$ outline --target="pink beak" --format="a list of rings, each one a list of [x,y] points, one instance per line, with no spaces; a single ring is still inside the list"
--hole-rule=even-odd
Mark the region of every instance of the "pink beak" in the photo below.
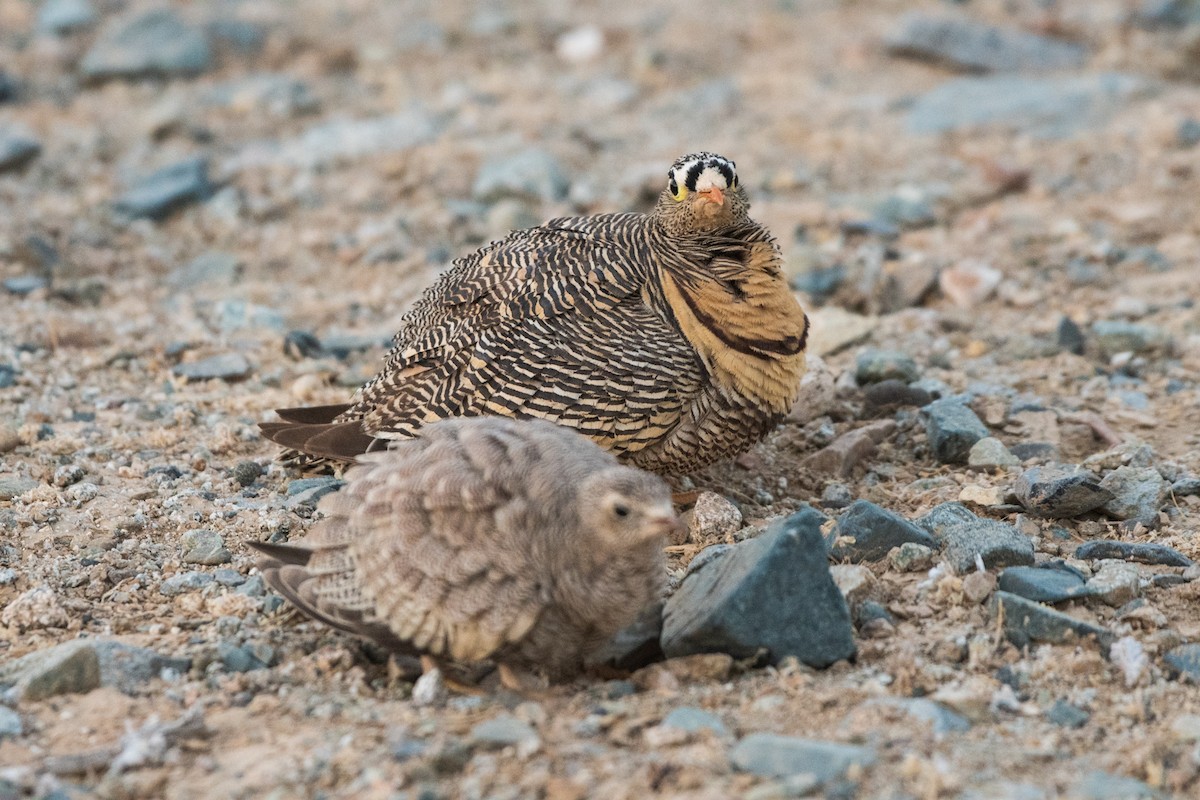
[[[724,200],[723,190],[714,186],[713,188],[699,192],[702,196],[719,205],[723,204]]]

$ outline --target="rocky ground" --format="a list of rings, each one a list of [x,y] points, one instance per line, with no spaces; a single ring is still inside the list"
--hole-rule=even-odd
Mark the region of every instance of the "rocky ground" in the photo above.
[[[784,798],[1141,798],[1200,794],[1200,543],[1200,311],[1200,5],[1190,0],[1041,2],[540,3],[241,1],[156,5],[138,0],[0,0],[0,688],[0,797]],[[257,574],[247,540],[300,538],[330,480],[289,475],[256,430],[276,406],[340,401],[374,370],[399,316],[450,259],[508,231],[559,214],[648,208],[675,156],[702,148],[735,158],[758,217],[777,234],[814,327],[805,399],[763,446],[690,480],[703,494],[671,556],[680,601],[666,607],[665,661],[629,646],[621,670],[535,695],[452,696],[390,668],[377,650],[286,615]]]

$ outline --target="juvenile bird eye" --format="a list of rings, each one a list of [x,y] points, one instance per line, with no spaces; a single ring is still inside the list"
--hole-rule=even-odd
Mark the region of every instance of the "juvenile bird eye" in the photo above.
[[[622,503],[619,503],[613,506],[613,511],[616,516],[622,518],[627,517],[630,513],[630,508],[626,505]]]

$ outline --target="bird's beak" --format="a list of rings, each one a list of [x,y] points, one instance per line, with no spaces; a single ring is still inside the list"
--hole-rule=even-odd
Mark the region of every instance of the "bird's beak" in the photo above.
[[[724,201],[724,193],[722,189],[715,187],[699,192],[699,194],[717,205],[723,205]]]
[[[669,537],[674,533],[682,531],[682,525],[679,517],[672,513],[664,513],[649,518],[648,523],[648,527],[655,532],[655,534]]]

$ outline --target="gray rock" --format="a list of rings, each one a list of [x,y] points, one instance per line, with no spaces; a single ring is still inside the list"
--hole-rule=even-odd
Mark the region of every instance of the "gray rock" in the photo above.
[[[988,569],[1034,564],[1033,542],[1013,526],[999,521],[985,518],[977,518],[973,521],[947,526],[935,535],[941,546],[943,559],[962,575],[975,570],[978,557]]]
[[[36,28],[39,32],[59,35],[66,34],[91,27],[98,19],[97,13],[89,0],[45,0],[38,10]]]
[[[19,714],[6,706],[0,705],[0,741],[6,738],[14,738],[23,735],[23,725]],[[13,795],[14,798],[19,795]]]
[[[1179,145],[1184,148],[1191,148],[1200,143],[1200,120],[1193,118],[1187,118],[1180,123],[1176,133],[1176,140]]]
[[[993,72],[1042,71],[1078,68],[1086,63],[1087,51],[1080,45],[1022,31],[1002,28],[968,20],[943,17],[935,18],[917,12],[904,15],[901,30],[887,40],[887,49],[893,54],[934,61],[967,71]]]
[[[176,574],[161,582],[159,589],[160,593],[170,598],[184,593],[201,589],[213,583],[215,579],[212,574],[196,571]]]
[[[230,253],[218,251],[207,251],[173,272],[168,278],[168,285],[177,290],[186,290],[206,286],[224,289],[234,284],[241,272],[241,263],[238,257]]]
[[[1001,614],[1003,619],[1003,630],[1009,641],[1019,648],[1023,648],[1033,642],[1042,642],[1056,644],[1068,644],[1091,638],[1095,640],[1106,657],[1109,649],[1116,637],[1105,628],[1080,620],[1041,604],[1004,591],[997,591],[993,596],[991,604],[993,615]]]
[[[1113,607],[1119,607],[1135,599],[1140,594],[1140,575],[1136,566],[1123,561],[1104,561],[1085,585],[1090,595]]]
[[[1088,596],[1084,577],[1069,568],[1015,566],[1004,570],[999,574],[998,589],[1011,593],[1032,601],[1044,603],[1052,603]]]
[[[235,587],[240,586],[246,583],[246,577],[234,569],[226,568],[222,568],[214,571],[214,578],[219,585]]]
[[[49,280],[43,275],[23,275],[5,279],[2,284],[5,290],[11,294],[22,297],[49,286]]]
[[[83,469],[77,465],[71,464],[64,464],[56,469],[53,475],[52,480],[53,485],[62,488],[75,484],[82,480],[85,476]]]
[[[138,14],[122,16],[105,27],[80,63],[81,74],[87,79],[97,81],[115,78],[169,77],[199,74],[212,65],[212,54],[204,32],[187,24],[171,9],[155,9]]]
[[[218,379],[228,381],[234,381],[241,380],[249,376],[253,368],[244,356],[238,353],[226,353],[187,363],[179,364],[173,368],[173,373],[190,381],[194,381]]]
[[[1173,548],[1155,543],[1140,543],[1104,540],[1093,540],[1080,545],[1074,553],[1074,558],[1082,560],[1119,559],[1149,564],[1157,564],[1178,567],[1187,567],[1193,564],[1192,560]]]
[[[767,733],[753,733],[743,738],[730,752],[730,760],[736,769],[762,777],[779,778],[810,773],[822,784],[841,777],[853,766],[864,768],[873,765],[876,759],[874,750],[869,748]]]
[[[1096,320],[1091,327],[1091,334],[1105,358],[1122,352],[1142,353],[1151,352],[1165,348],[1170,344],[1170,336],[1163,329],[1147,324],[1130,322],[1123,320]]]
[[[346,359],[355,353],[366,351],[376,348],[388,349],[391,343],[391,335],[383,334],[332,334],[323,338],[320,342],[320,346],[323,351],[339,359]]]
[[[866,701],[866,706],[881,706],[901,709],[910,717],[919,723],[929,724],[936,736],[952,733],[967,732],[971,727],[971,722],[964,716],[928,698],[915,698],[881,697]]]
[[[1192,643],[1180,645],[1167,652],[1164,656],[1164,662],[1176,677],[1186,677],[1194,682],[1200,682],[1200,644]]]
[[[330,493],[339,490],[346,482],[330,476],[294,480],[289,483],[287,490],[288,498],[285,502],[285,507],[292,509],[299,507],[315,508],[321,498]]]
[[[6,688],[6,695],[17,700],[34,702],[58,695],[74,693],[85,693],[101,686],[100,667],[96,651],[89,640],[76,640],[53,647],[36,651],[0,666],[0,687]]]
[[[903,352],[874,349],[866,349],[857,354],[855,377],[860,386],[888,380],[898,380],[906,384],[917,380],[920,376],[920,371],[914,359]]]
[[[641,611],[634,621],[618,632],[599,650],[589,655],[588,664],[605,665],[616,669],[631,671],[662,659],[663,655],[660,642],[662,630],[664,605],[657,603]]]
[[[258,652],[250,646],[239,646],[227,641],[223,641],[218,644],[217,653],[218,658],[227,672],[242,673],[267,668],[274,652]]]
[[[41,151],[41,144],[32,134],[22,127],[11,125],[2,125],[0,129],[0,173],[9,170],[14,170],[23,166],[37,156]]]
[[[115,640],[101,640],[92,643],[99,663],[100,685],[114,687],[127,694],[133,694],[150,682],[161,677],[168,671],[177,675],[185,675],[191,667],[191,659],[164,656],[150,649],[131,645]]]
[[[42,484],[38,481],[30,478],[15,477],[0,479],[0,501],[9,501],[34,489]]]
[[[907,385],[901,380],[889,379],[868,385],[863,390],[864,416],[878,416],[902,407],[920,407],[928,405],[933,399],[929,392],[915,385]]]
[[[1110,73],[1039,78],[1011,75],[962,78],[946,82],[917,98],[909,108],[906,124],[911,133],[937,133],[991,126],[999,126],[1021,130],[1039,138],[1065,138],[1103,122],[1111,113],[1147,91],[1148,84],[1138,76]]]
[[[837,538],[848,537],[853,539],[852,543],[838,544],[831,549],[830,553],[835,559],[856,562],[883,559],[894,548],[907,543],[912,543],[932,548],[937,544],[929,533],[901,516],[868,501],[858,499],[839,518],[833,536]]]
[[[535,730],[527,723],[509,714],[503,714],[481,722],[472,727],[469,740],[475,745],[487,749],[497,749],[509,746],[518,746],[527,742],[536,742],[539,738]]]
[[[1075,787],[1069,790],[1067,796],[1081,800],[1166,800],[1167,796],[1139,780],[1121,775],[1098,771],[1094,771],[1086,774]]]
[[[183,206],[204,200],[212,193],[213,187],[208,180],[208,160],[201,156],[194,156],[167,166],[144,177],[132,184],[128,190],[114,200],[113,207],[118,214],[133,219],[140,218],[161,219]]]
[[[972,445],[968,453],[967,462],[968,466],[979,468],[986,468],[1018,466],[1021,462],[1000,440],[990,436],[986,436]]]
[[[1163,29],[1176,29],[1200,22],[1200,3],[1195,0],[1144,0],[1133,17],[1139,26],[1150,30]]]
[[[263,473],[263,469],[261,465],[254,461],[240,461],[234,468],[232,472],[235,479],[241,486],[246,487],[251,486]]]
[[[213,314],[221,331],[226,334],[245,329],[262,328],[282,333],[286,328],[286,321],[283,313],[273,308],[249,302],[240,298],[228,298],[217,301],[213,306]]]
[[[208,95],[208,101],[216,105],[228,107],[244,112],[264,112],[269,115],[286,118],[313,112],[319,109],[319,101],[307,84],[290,75],[279,73],[259,73],[214,87]]]
[[[1101,486],[1096,476],[1089,471],[1071,466],[1046,466],[1030,468],[1021,475],[1016,484],[1015,491],[1020,503],[1032,513],[1045,518],[1068,518],[1078,516],[1098,508],[1113,498],[1112,493]]]
[[[1078,355],[1083,355],[1086,345],[1086,340],[1082,330],[1076,323],[1067,316],[1062,316],[1056,329],[1057,344],[1065,351]]]
[[[245,579],[243,583],[235,590],[238,594],[242,594],[251,597],[263,597],[266,593],[266,585],[261,575],[252,575]],[[223,570],[217,570],[218,575]]]
[[[973,411],[961,402],[953,398],[944,398],[931,403],[922,409],[927,416],[926,431],[930,447],[935,458],[942,463],[966,463],[971,448],[974,444],[988,435],[988,430]]]
[[[718,736],[726,736],[728,732],[722,721],[716,714],[696,708],[686,706],[674,709],[662,720],[661,725],[665,727],[671,727],[691,733],[696,733],[706,730],[710,731]]]
[[[901,572],[913,572],[926,570],[933,566],[934,558],[934,548],[912,542],[908,542],[900,545],[890,557],[890,564],[897,570]]]
[[[390,115],[360,119],[335,119],[317,124],[297,136],[283,140],[271,139],[250,143],[223,165],[224,172],[231,174],[248,167],[271,166],[291,166],[310,170],[327,167],[340,162],[388,153],[405,151],[432,140],[444,125],[422,108],[413,108]]]
[[[1174,481],[1171,487],[1171,493],[1179,497],[1200,495],[1200,478],[1190,477],[1184,477]]]
[[[1157,469],[1150,467],[1141,467],[1125,465],[1117,468],[1106,475],[1100,482],[1099,486],[1113,495],[1101,508],[1108,515],[1119,520],[1146,520],[1155,519],[1166,501],[1168,494],[1168,485]]]
[[[200,564],[209,566],[231,562],[232,554],[225,546],[222,538],[217,532],[207,529],[194,529],[185,532],[182,537],[183,554],[182,559],[184,563]]]
[[[554,201],[564,199],[569,188],[569,181],[564,170],[553,156],[543,150],[528,148],[508,157],[489,162],[480,169],[472,190],[473,197],[481,202],[492,203],[505,198],[513,198],[535,201]]]
[[[949,502],[937,505],[924,515],[914,520],[916,524],[929,532],[936,538],[940,538],[948,528],[965,523],[974,523],[980,519],[962,503],[954,502]]]
[[[853,632],[847,605],[830,574],[820,529],[825,517],[812,509],[806,509],[772,524],[764,534],[733,546],[727,554],[704,568],[688,575],[666,604],[662,641],[663,652],[669,657],[708,652],[726,652],[737,658],[748,657],[767,647],[772,664],[787,654],[819,669],[855,655]]]
[[[208,22],[205,27],[210,38],[216,44],[242,56],[253,56],[261,51],[267,39],[268,29],[262,24],[250,21],[228,17],[221,17]]]
[[[1082,728],[1090,719],[1090,714],[1086,711],[1075,706],[1060,698],[1051,707],[1046,713],[1047,720],[1060,727],[1075,729]]]

